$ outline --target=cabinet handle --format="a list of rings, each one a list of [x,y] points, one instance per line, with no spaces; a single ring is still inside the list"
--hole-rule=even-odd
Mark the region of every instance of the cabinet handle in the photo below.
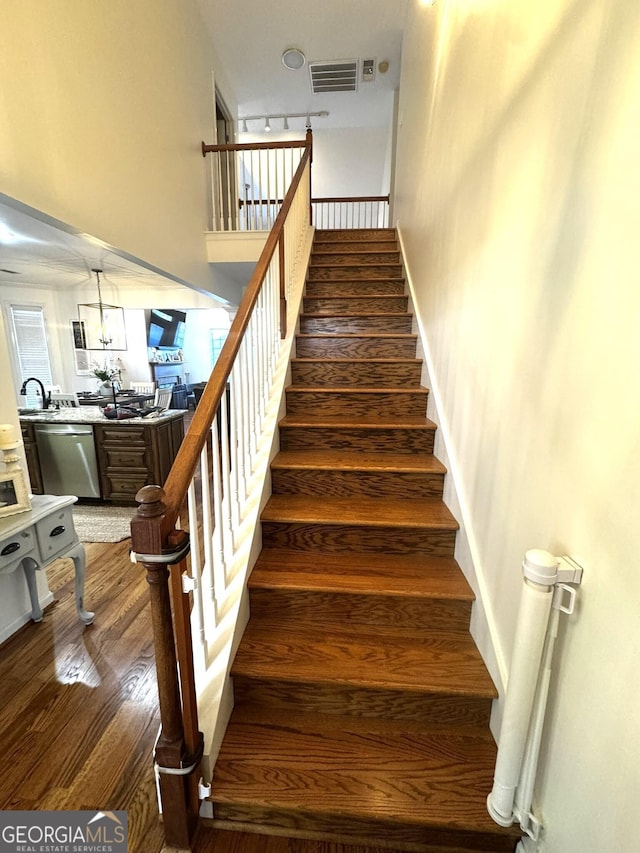
[[[13,553],[20,549],[20,543],[14,541],[5,546],[0,553],[0,556],[5,556]]]
[[[65,527],[61,525],[59,525],[52,529],[53,530],[49,533],[51,537],[58,536],[65,532]]]

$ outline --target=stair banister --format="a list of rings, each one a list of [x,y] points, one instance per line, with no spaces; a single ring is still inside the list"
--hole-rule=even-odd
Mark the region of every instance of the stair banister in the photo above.
[[[287,289],[299,252],[301,235],[309,226],[307,174],[310,162],[310,143],[306,148],[235,317],[226,340],[164,486],[147,485],[136,495],[140,506],[131,526],[133,558],[145,567],[149,584],[160,710],[161,728],[155,752],[166,842],[171,847],[188,848],[197,825],[199,809],[199,769],[204,739],[199,729],[191,622],[199,639],[207,630],[207,622],[217,624],[216,597],[228,591],[227,568],[233,547],[233,516],[238,517],[238,508],[229,504],[247,498],[243,481],[252,471],[240,473],[239,447],[243,451],[250,469],[257,446],[256,434],[261,426],[268,386],[277,358],[277,342],[282,338],[278,320],[289,293]],[[222,488],[214,499],[215,525],[211,525],[205,541],[191,541],[193,559],[188,563],[189,540],[186,533],[175,526],[189,518],[192,540],[197,537],[198,529],[192,501],[194,476],[199,464],[208,487],[208,472],[212,471],[214,486],[221,475]],[[230,384],[232,394],[239,390],[239,404],[232,400],[230,424],[226,412]],[[216,560],[216,538],[222,533],[223,565]],[[251,336],[252,353],[258,352],[257,360],[246,355],[245,336]],[[255,423],[254,435],[248,433],[245,423],[250,416]],[[208,457],[208,439],[215,450],[213,462]],[[209,564],[201,567],[200,546]],[[286,265],[285,281],[276,267]],[[244,386],[251,385],[252,392],[244,398]],[[198,651],[199,662],[208,656]],[[211,595],[203,598],[207,584]],[[232,442],[227,430],[235,430]],[[222,432],[217,429],[219,412]],[[250,405],[263,411],[250,411]]]
[[[550,677],[552,656],[560,611],[572,613],[576,591],[566,583],[580,584],[583,569],[569,557],[558,558],[543,549],[532,549],[526,552],[522,565],[523,580],[511,666],[499,739],[493,787],[487,799],[487,808],[494,821],[505,828],[517,822],[532,838],[537,838],[542,825],[531,813],[532,798]],[[565,593],[570,596],[570,606],[562,604]]]

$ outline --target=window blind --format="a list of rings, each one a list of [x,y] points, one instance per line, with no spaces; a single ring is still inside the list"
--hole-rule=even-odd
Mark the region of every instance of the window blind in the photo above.
[[[45,386],[53,384],[43,309],[41,306],[31,306],[11,305],[10,310],[21,380],[22,382],[31,376],[40,379]],[[27,399],[28,405],[35,405],[37,385],[31,382],[27,389],[28,393]]]

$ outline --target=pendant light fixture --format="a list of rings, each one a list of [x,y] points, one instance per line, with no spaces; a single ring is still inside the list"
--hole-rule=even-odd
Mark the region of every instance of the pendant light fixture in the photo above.
[[[100,279],[101,269],[93,268],[92,272],[96,273],[96,280],[98,295],[98,303],[78,303],[78,315],[85,343],[85,349],[89,350],[112,351],[122,351],[127,349],[124,311],[122,307],[104,303],[102,299]]]

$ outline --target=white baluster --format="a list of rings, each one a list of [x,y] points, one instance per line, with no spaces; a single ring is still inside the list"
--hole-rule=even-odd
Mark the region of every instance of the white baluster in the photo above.
[[[214,566],[214,556],[212,540],[213,523],[212,518],[212,503],[210,490],[209,463],[206,446],[201,452],[200,459],[202,518],[202,531],[204,558],[203,575],[203,586],[202,591],[205,609],[208,603],[211,607],[211,614],[214,624],[217,624],[217,611]]]
[[[213,541],[214,559],[213,563],[214,579],[217,598],[221,599],[226,589],[226,572],[223,531],[222,495],[219,446],[218,437],[218,419],[217,414],[213,421],[211,429],[212,455],[213,481],[213,498],[214,518]]]

